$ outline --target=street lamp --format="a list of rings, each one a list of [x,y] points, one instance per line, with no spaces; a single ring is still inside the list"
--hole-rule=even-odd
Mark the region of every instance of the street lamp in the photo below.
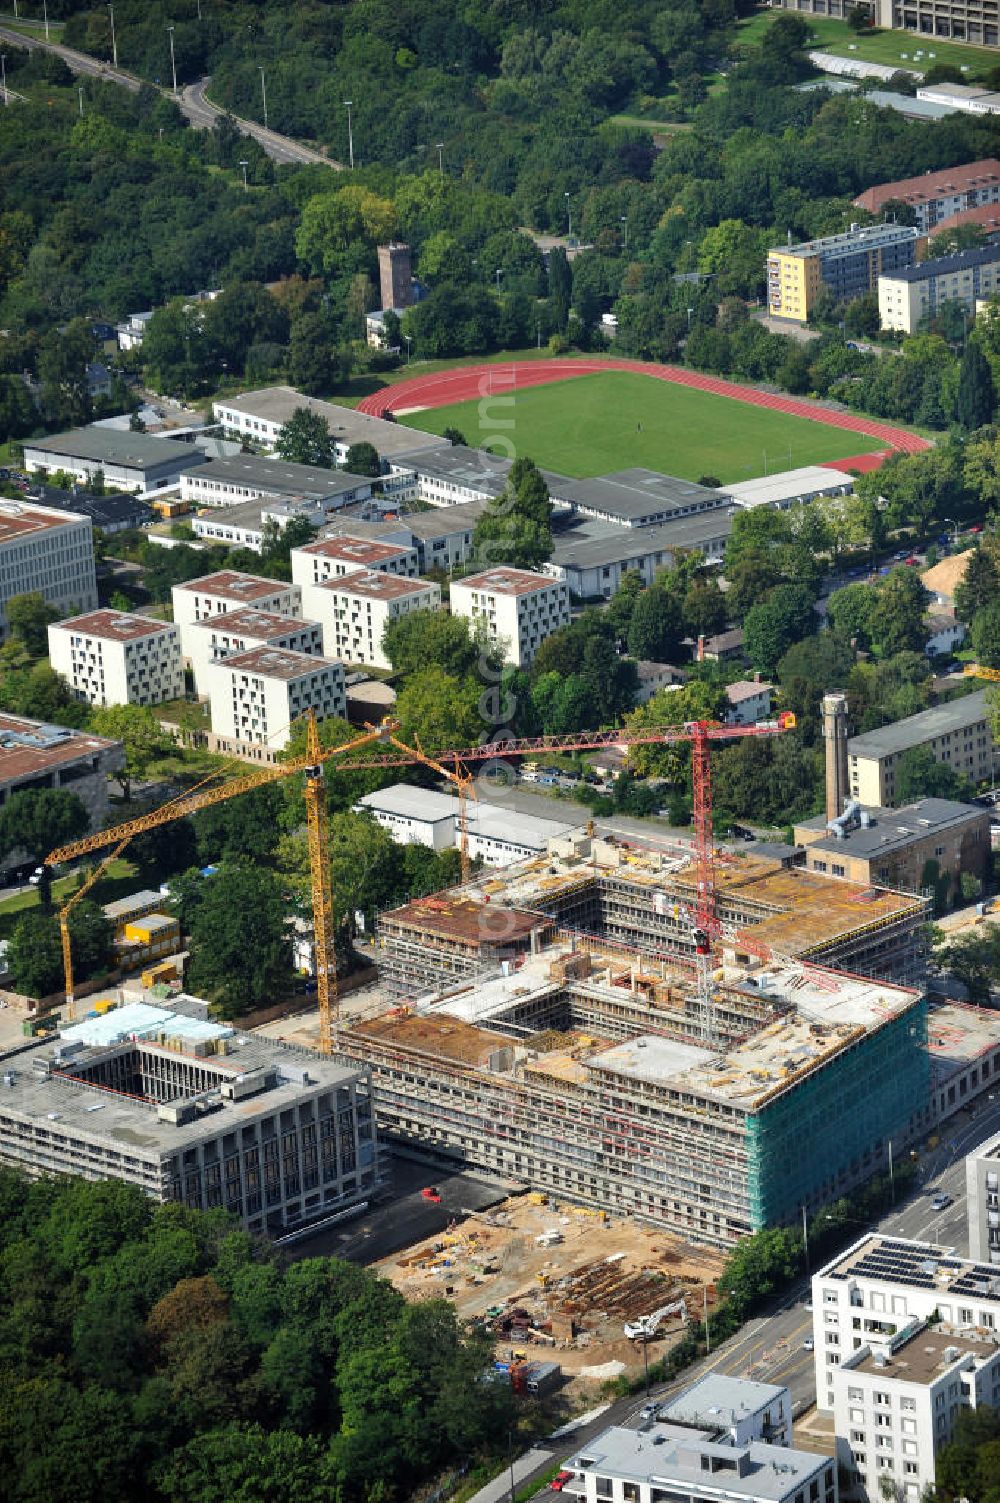
[[[503,274],[503,270],[501,268],[497,268],[495,272],[498,296],[500,292],[500,288],[501,278]]]
[[[802,1215],[803,1239],[804,1246],[805,1266],[806,1278],[810,1277],[809,1239],[808,1234],[808,1224],[806,1208],[804,1202],[801,1207]]]
[[[173,93],[175,97],[177,93],[177,81],[175,61],[174,40],[174,26],[169,24],[166,28],[168,32],[169,38],[172,76],[173,84]]]
[[[78,84],[79,112],[80,116],[82,117],[84,113],[83,104],[83,86]]]
[[[412,336],[404,333],[403,336],[407,345],[407,364],[410,363],[411,356]]]
[[[439,157],[439,175],[443,178],[443,142],[439,142],[435,144]]]
[[[111,36],[113,61],[113,65],[117,70],[118,64],[118,59],[116,38],[114,16],[114,8],[113,3],[109,3],[108,6],[110,18]]]
[[[50,36],[49,29],[49,24],[47,12],[47,0],[43,0],[43,15],[46,41],[48,41]]]
[[[692,315],[693,317],[694,308],[690,306],[687,309],[687,326],[688,332],[690,335]]]
[[[627,216],[624,215],[620,216],[620,221],[623,227],[624,240],[623,245],[623,249],[627,254],[628,244],[628,227]]]
[[[243,172],[244,188],[246,192],[248,188],[248,181],[247,177],[248,163],[247,159],[240,159],[239,164]]]
[[[568,225],[567,234],[567,240],[571,242],[572,236],[572,222],[570,198],[570,193],[566,190],[564,197],[566,201]]]
[[[353,171],[354,165],[353,136],[352,123],[352,110],[353,100],[348,100],[343,102],[347,112],[349,155],[349,166]]]
[[[6,82],[6,72],[5,65],[6,53],[0,54],[0,75],[2,75],[2,83],[4,102],[5,107],[9,106],[9,97]]]
[[[263,120],[264,128],[268,129],[268,119],[266,93],[265,71],[263,66],[259,66],[259,70],[261,79]]]

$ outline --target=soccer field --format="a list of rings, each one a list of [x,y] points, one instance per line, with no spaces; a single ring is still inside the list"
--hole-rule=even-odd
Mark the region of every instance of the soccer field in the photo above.
[[[440,435],[448,427],[458,428],[472,447],[495,445],[499,453],[527,456],[544,467],[573,477],[595,476],[638,465],[695,481],[707,474],[728,483],[793,468],[885,449],[883,440],[625,371],[585,376],[507,394],[398,415],[399,422]]]

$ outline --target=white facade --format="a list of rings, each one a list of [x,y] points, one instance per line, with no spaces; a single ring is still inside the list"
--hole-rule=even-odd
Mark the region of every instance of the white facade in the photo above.
[[[729,706],[726,717],[728,724],[744,726],[752,725],[770,716],[773,688],[770,684],[747,680],[743,680],[727,685],[726,694]]]
[[[575,828],[574,824],[527,815],[493,804],[469,800],[466,806],[469,857],[481,859],[488,866],[504,867],[546,853],[550,840],[558,838]]]
[[[292,501],[284,502],[266,502],[252,501],[238,505],[214,508],[192,516],[190,522],[196,536],[210,543],[222,543],[232,548],[244,548],[257,553],[262,553],[266,527],[271,524],[282,533],[293,518],[304,517],[316,531],[329,520],[326,509],[321,502]]]
[[[866,1344],[848,1357],[834,1373],[834,1422],[838,1463],[851,1479],[851,1494],[880,1503],[884,1484],[891,1482],[901,1503],[916,1503],[935,1482],[935,1460],[938,1450],[952,1439],[958,1414],[965,1408],[1000,1408],[1000,1347],[994,1337],[916,1323],[900,1336],[877,1344]]]
[[[37,505],[24,505],[12,500],[0,499],[0,632],[7,634],[7,606],[11,598],[26,593],[40,593],[47,603],[68,614],[95,609],[98,603],[92,528],[90,517]]]
[[[952,1250],[924,1243],[872,1235],[863,1238],[812,1277],[817,1406],[821,1409],[835,1408],[837,1367],[861,1347],[899,1335],[906,1327],[936,1315],[940,1321],[963,1330],[976,1327],[987,1333],[1000,1331],[1000,1278],[988,1267],[954,1256]]]
[[[235,654],[265,647],[275,648],[320,657],[322,653],[322,629],[316,622],[285,616],[275,612],[244,608],[191,624],[187,629],[188,654],[197,692],[207,695],[209,666]]]
[[[924,652],[929,656],[949,654],[962,645],[968,635],[965,623],[952,616],[936,614],[925,619],[928,633]]]
[[[438,852],[456,848],[458,841],[458,798],[454,796],[402,783],[363,796],[353,807],[355,812],[368,813],[401,844],[421,844]]]
[[[570,622],[568,585],[531,571],[500,567],[454,582],[451,587],[450,600],[452,613],[469,619],[474,627],[484,623],[491,644],[502,647],[506,661],[520,667],[530,665],[540,645],[552,633]]]
[[[968,1226],[970,1253],[973,1258],[992,1265],[1000,1265],[1000,1140],[995,1139],[980,1146],[967,1156],[965,1160]]]
[[[926,261],[899,274],[878,278],[879,315],[882,328],[913,334],[924,316],[933,316],[939,306],[946,301],[958,301],[973,315],[977,301],[995,296],[1000,290],[1000,246],[989,247]]]
[[[383,649],[383,635],[388,622],[418,610],[435,610],[441,606],[440,586],[422,579],[411,579],[382,572],[363,572],[303,587],[304,607],[309,618],[321,623],[325,656],[354,663],[390,669],[391,664]]]
[[[763,1441],[776,1445],[791,1446],[793,1437],[791,1394],[786,1387],[711,1372],[695,1382],[672,1401],[660,1406],[659,1418],[664,1421],[703,1429],[723,1431],[733,1444],[741,1446],[753,1441]]]
[[[172,587],[173,617],[180,630],[182,653],[186,659],[192,660],[192,639],[190,629],[195,623],[247,607],[301,619],[302,613],[301,590],[297,585],[232,571],[221,571]]]
[[[275,449],[281,429],[298,410],[306,410],[324,420],[333,441],[336,463],[345,464],[349,447],[360,442],[370,442],[380,456],[427,447],[450,448],[448,440],[418,431],[363,412],[306,395],[289,386],[273,386],[218,399],[213,404],[215,417],[229,435],[269,451]]]
[[[48,626],[49,655],[52,668],[65,678],[75,698],[99,707],[126,704],[149,706],[180,698],[184,691],[180,636],[177,625],[112,610],[100,610]]]
[[[413,578],[419,574],[417,548],[401,543],[342,535],[318,540],[291,551],[292,582],[304,587],[362,572],[383,572]]]
[[[820,466],[807,466],[725,486],[721,488],[739,508],[750,509],[761,506],[782,510],[823,497],[830,497],[850,494],[854,487],[853,477],[843,472]]]
[[[327,513],[332,514],[345,506],[368,500],[371,495],[372,480],[341,471],[244,454],[209,459],[198,467],[180,472],[181,499],[196,506],[229,507],[262,497],[276,501],[305,499],[322,505]]]
[[[274,750],[285,746],[290,738],[292,723],[311,708],[319,720],[334,716],[346,718],[346,702],[343,666],[339,662],[271,648],[261,648],[233,655],[211,666],[207,672],[213,734],[227,741]]]
[[[400,843],[421,843],[438,851],[461,846],[460,808],[457,796],[400,783],[363,796],[354,807],[357,812],[368,812]],[[534,857],[546,851],[549,843],[575,828],[573,824],[523,814],[494,804],[470,798],[466,801],[466,821],[469,855],[491,866],[501,867]]]

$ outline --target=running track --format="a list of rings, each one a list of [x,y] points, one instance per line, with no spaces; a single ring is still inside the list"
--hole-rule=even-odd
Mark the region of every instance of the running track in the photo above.
[[[360,401],[357,410],[376,416],[422,408],[437,408],[480,397],[507,394],[512,391],[586,375],[618,370],[636,373],[868,436],[904,453],[917,453],[932,447],[929,441],[910,431],[871,418],[848,413],[835,412],[815,402],[769,393],[677,366],[616,359],[552,359],[510,364],[466,365],[396,383]]]

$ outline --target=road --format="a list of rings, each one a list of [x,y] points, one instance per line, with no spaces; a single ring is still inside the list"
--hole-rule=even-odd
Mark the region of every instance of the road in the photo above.
[[[46,50],[61,58],[73,72],[117,84],[134,92],[139,91],[143,80],[121,68],[115,68],[63,44],[28,35],[0,23],[0,42],[31,50]],[[320,164],[339,171],[342,165],[319,152],[252,121],[233,116],[234,121],[241,133],[255,139],[276,163],[284,165]],[[205,77],[187,86],[175,98],[180,109],[193,128],[210,128],[225,111],[208,99],[206,93],[210,79]],[[169,88],[159,91],[167,97],[173,97]]]

